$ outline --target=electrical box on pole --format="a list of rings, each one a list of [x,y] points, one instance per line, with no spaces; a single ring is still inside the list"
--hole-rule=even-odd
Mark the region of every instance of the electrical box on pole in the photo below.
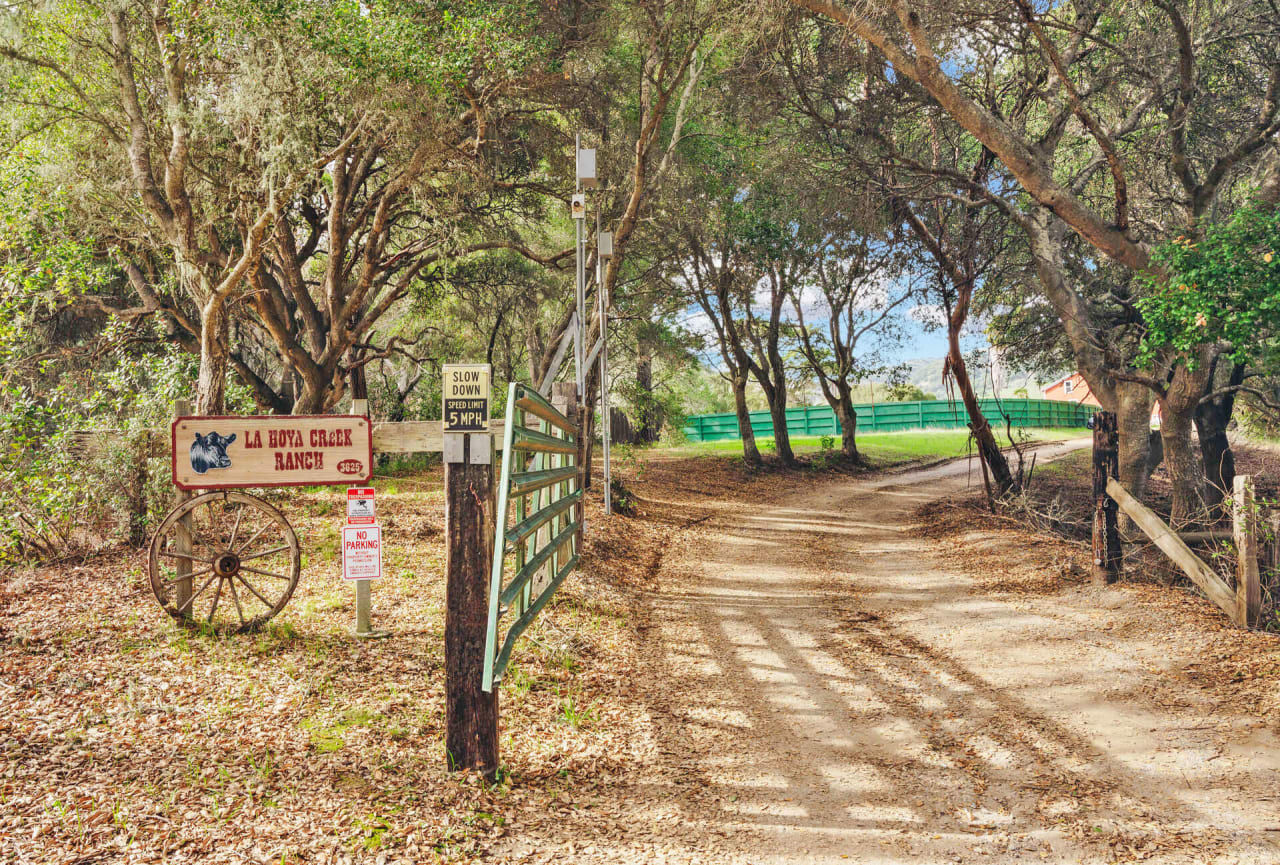
[[[578,148],[577,152],[576,167],[576,177],[579,184],[582,188],[595,188],[599,185],[596,173],[596,150],[592,148]]]

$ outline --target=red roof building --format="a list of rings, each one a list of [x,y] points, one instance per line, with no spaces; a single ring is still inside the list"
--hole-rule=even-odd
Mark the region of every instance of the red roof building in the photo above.
[[[1066,401],[1097,406],[1102,405],[1092,393],[1088,384],[1080,374],[1076,372],[1066,376],[1048,385],[1043,388],[1043,399]]]
[[[1043,388],[1043,399],[1066,401],[1102,407],[1101,403],[1092,393],[1089,385],[1082,376],[1077,372],[1066,376],[1048,385]],[[1158,402],[1153,405],[1151,419],[1153,427],[1158,427],[1160,423],[1160,407]]]

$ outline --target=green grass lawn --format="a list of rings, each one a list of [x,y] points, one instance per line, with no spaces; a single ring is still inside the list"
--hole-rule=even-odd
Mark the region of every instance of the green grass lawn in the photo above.
[[[857,437],[858,448],[862,454],[878,467],[914,461],[927,461],[963,456],[968,453],[969,434],[967,430],[947,429],[925,429],[908,431],[862,434]],[[739,439],[721,441],[689,443],[678,447],[660,449],[673,455],[728,454],[742,455],[742,445]],[[1029,428],[1014,430],[1019,441],[1035,442],[1063,440],[1089,434],[1087,430],[1075,428],[1052,429]],[[792,448],[799,454],[816,453],[821,451],[821,437],[792,437]],[[763,453],[769,453],[774,442],[771,438],[757,438],[757,443]],[[1001,430],[996,435],[1003,446],[1008,444],[1008,437]],[[838,450],[840,442],[838,436],[833,443]]]

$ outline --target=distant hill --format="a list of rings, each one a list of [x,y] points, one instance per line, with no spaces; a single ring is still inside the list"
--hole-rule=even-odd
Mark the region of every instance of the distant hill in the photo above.
[[[683,410],[690,415],[733,411],[733,398],[727,382],[717,373],[709,368],[698,368],[687,375],[683,397]],[[909,370],[906,380],[928,394],[947,399],[942,373],[944,362],[942,358],[917,358],[905,362]],[[789,389],[789,404],[793,406],[826,404],[816,381],[791,382]],[[1021,395],[1016,392],[1024,387],[1029,398],[1043,397],[1041,388],[1032,375],[1020,374],[1008,376],[998,396],[1010,398]],[[886,402],[891,388],[885,381],[869,382],[863,381],[853,388],[854,403]],[[985,365],[971,368],[978,396],[983,399],[992,396],[989,376]],[[749,384],[747,398],[749,409],[756,410],[767,408],[765,396],[753,379]]]
[[[944,359],[940,358],[917,358],[905,362],[910,368],[908,380],[927,393],[932,393],[941,398],[946,398],[946,390],[943,380]],[[1029,398],[1041,398],[1042,391],[1034,376],[1029,374],[1007,374],[1004,386],[1000,388],[998,395],[1002,397],[1013,397],[1019,389],[1025,389]],[[986,367],[970,369],[979,398],[992,396],[991,380]]]

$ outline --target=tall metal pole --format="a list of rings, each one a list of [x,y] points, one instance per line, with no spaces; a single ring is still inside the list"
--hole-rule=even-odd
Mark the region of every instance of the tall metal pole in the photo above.
[[[584,399],[585,377],[585,337],[586,321],[584,248],[585,244],[585,218],[575,220],[576,307],[577,321],[574,344],[575,350],[575,379],[578,391],[578,398],[580,402]],[[580,133],[575,138],[575,193],[582,193],[583,187],[577,170],[578,152],[581,148]]]
[[[603,502],[605,515],[611,514],[611,482],[610,459],[611,419],[608,392],[607,367],[607,315],[608,301],[605,283],[603,257],[598,248],[597,253],[596,282],[599,307],[600,335],[601,345],[599,363],[603,472]],[[596,237],[601,239],[600,215],[597,211],[597,226]]]

